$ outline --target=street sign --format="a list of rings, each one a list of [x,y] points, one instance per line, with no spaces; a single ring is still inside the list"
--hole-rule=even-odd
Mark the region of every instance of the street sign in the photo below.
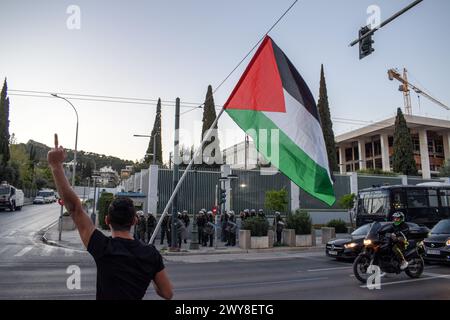
[[[58,203],[60,206],[64,206],[64,202],[63,199],[58,199]]]

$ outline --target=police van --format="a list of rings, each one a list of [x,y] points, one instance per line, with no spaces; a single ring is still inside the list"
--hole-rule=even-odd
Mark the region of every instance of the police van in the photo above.
[[[0,209],[8,209],[11,211],[21,210],[24,204],[24,195],[23,191],[9,184],[4,180],[0,185]]]
[[[354,210],[356,213],[356,225],[359,226],[375,221],[391,221],[392,214],[397,211],[403,212],[407,221],[432,228],[439,220],[450,218],[450,185],[442,183],[423,183],[418,185],[408,185],[376,186],[369,188],[360,190],[356,199]]]
[[[51,189],[42,189],[44,190],[40,190],[37,195],[33,201],[34,204],[44,204],[56,202],[57,199],[55,191]]]

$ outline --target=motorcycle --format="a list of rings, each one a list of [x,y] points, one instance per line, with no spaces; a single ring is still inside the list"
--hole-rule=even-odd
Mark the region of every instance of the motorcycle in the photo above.
[[[419,278],[422,274],[424,270],[424,263],[423,256],[425,252],[423,241],[427,236],[428,232],[428,228],[420,227],[418,232],[408,239],[408,246],[403,254],[409,266],[404,270],[400,269],[401,262],[392,250],[392,239],[389,234],[382,231],[390,227],[389,223],[382,224],[379,222],[374,222],[364,240],[364,249],[355,260],[353,264],[353,271],[356,278],[366,285],[368,278],[372,275],[366,271],[373,269],[370,266],[378,266],[381,272],[399,274],[404,271],[410,278]]]

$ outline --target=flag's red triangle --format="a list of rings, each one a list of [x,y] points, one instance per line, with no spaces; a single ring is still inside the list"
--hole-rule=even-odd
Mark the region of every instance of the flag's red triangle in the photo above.
[[[225,105],[225,109],[237,109],[261,111],[276,112],[286,112],[282,83],[274,53],[272,45],[272,39],[268,36],[266,36],[233,91]]]

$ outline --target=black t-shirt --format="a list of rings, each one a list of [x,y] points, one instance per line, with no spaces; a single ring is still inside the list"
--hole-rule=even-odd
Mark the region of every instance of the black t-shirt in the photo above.
[[[87,250],[93,257],[97,266],[97,289],[96,298],[99,300],[134,300],[143,298],[150,283],[154,278],[157,273],[164,269],[163,258],[153,245],[144,245],[138,240],[106,237],[103,233],[96,229],[93,233],[90,239]]]

